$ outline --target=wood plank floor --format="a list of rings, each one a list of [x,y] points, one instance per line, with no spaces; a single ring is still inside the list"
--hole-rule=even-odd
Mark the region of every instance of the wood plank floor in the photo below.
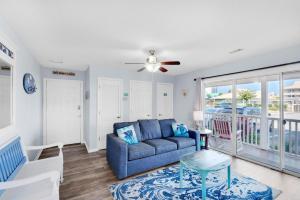
[[[60,188],[60,196],[62,200],[112,200],[112,198],[108,188],[111,184],[118,182],[107,164],[106,159],[105,150],[100,151],[88,154],[84,145],[78,145],[73,145],[65,146],[63,150],[64,156],[64,181]],[[299,189],[300,191],[300,179],[296,177],[272,170],[234,157],[232,165],[233,170],[243,175],[251,177],[270,186],[274,187],[283,191],[277,200],[300,200]],[[47,149],[41,154],[40,159],[53,156],[58,154],[58,149]]]
[[[110,185],[117,182],[117,180],[110,169],[107,163],[106,158],[106,151],[100,151],[93,153],[88,154],[88,153],[84,145],[78,145],[73,145],[67,146],[63,148],[64,162],[64,181],[60,188],[60,196],[62,200],[68,199],[77,200],[91,200],[112,199],[108,189]],[[44,151],[40,157],[40,159],[53,156],[58,154],[58,149],[51,148]]]

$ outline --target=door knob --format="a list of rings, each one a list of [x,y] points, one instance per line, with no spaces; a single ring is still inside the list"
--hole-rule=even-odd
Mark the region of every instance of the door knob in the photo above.
[[[118,116],[116,117],[119,119],[122,117]]]

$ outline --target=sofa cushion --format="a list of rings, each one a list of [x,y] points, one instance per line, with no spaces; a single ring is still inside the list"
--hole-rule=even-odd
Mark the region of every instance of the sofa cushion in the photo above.
[[[174,136],[173,130],[172,127],[172,123],[176,123],[175,119],[162,119],[164,120],[159,120],[159,122],[161,130],[163,137],[170,137]]]
[[[160,154],[172,151],[177,150],[177,144],[171,141],[163,139],[153,139],[144,141],[146,143],[154,147],[155,147],[155,152],[156,154]]]
[[[139,124],[136,120],[135,122],[124,122],[114,123],[113,127],[114,133],[117,136],[118,135],[117,132],[118,129],[126,127],[132,125],[134,126],[134,128],[137,138],[140,143],[141,139],[141,133]]]
[[[159,123],[157,119],[151,119],[149,120],[138,120],[138,121],[140,125],[142,141],[149,140],[149,139],[153,139],[162,138],[161,130],[160,127]]]
[[[137,144],[134,144],[128,145],[128,158],[130,161],[133,160],[139,159],[155,155],[155,148],[145,143],[141,142]]]
[[[195,139],[191,138],[181,137],[167,137],[169,138],[165,138],[171,141],[176,143],[178,148],[178,149],[182,149],[188,147],[193,146],[197,143],[195,143]]]

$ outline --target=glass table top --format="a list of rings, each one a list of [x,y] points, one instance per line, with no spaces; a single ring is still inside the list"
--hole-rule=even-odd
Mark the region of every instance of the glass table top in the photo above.
[[[211,171],[219,170],[224,168],[230,165],[231,163],[231,156],[211,150],[201,150],[201,151],[183,156],[180,160],[180,162],[186,166],[186,167],[191,168],[196,170]]]

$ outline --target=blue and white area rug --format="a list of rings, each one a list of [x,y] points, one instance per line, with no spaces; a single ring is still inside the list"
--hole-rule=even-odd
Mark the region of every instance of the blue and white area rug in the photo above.
[[[196,172],[188,170],[185,170],[183,188],[179,188],[179,166],[176,165],[151,173],[131,179],[122,183],[111,185],[110,190],[113,196],[114,200],[166,200],[170,199],[197,200],[201,199],[201,176]],[[220,171],[209,173],[206,180],[207,192],[207,200],[236,200],[234,199],[242,200],[272,200],[279,196],[280,192],[279,190],[272,188],[253,179],[239,175],[233,172],[231,179],[231,187],[228,191],[226,178],[227,174],[225,169]]]

